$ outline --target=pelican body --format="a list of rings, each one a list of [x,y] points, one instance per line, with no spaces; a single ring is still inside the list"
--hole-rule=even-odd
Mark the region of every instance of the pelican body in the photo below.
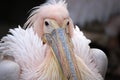
[[[78,27],[73,25],[73,23],[69,15],[67,8],[66,2],[63,0],[58,1],[52,0],[40,6],[35,7],[33,11],[25,24],[26,29],[19,26],[19,27],[14,29],[10,29],[10,31],[8,31],[12,34],[9,34],[1,39],[0,46],[0,53],[1,57],[0,66],[0,80],[8,80],[6,79],[13,80],[103,80],[106,72],[107,66],[107,58],[103,51],[102,51],[98,49],[91,49],[89,46],[90,40],[86,38],[82,32],[83,31],[80,31]],[[12,57],[12,59],[9,58]]]

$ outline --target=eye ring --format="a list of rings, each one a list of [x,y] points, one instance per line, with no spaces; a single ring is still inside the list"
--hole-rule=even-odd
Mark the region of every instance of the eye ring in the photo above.
[[[45,21],[45,25],[48,26],[49,26],[49,25],[48,21]]]

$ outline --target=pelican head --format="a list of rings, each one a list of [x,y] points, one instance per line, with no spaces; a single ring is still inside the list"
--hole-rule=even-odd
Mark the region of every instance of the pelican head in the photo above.
[[[33,27],[35,31],[42,40],[44,44],[48,44],[49,45],[54,56],[60,68],[62,73],[64,74],[64,78],[66,79],[75,80],[80,79],[80,73],[77,65],[75,56],[73,52],[73,45],[71,40],[72,34],[73,24],[68,12],[65,1],[61,0],[57,2],[53,0],[51,3],[47,3],[42,5],[42,6],[35,7],[35,10],[33,11],[25,25],[26,26],[30,27],[31,26]]]
[[[45,31],[48,31],[44,33],[43,39],[44,43],[48,43],[50,46],[54,56],[55,56],[55,58],[57,61],[60,67],[62,72],[64,73],[65,77],[65,78],[70,79],[76,80],[80,75],[78,74],[80,73],[76,72],[80,70],[77,70],[78,68],[76,64],[76,60],[73,52],[73,46],[70,38],[69,25],[69,20],[67,19],[64,20],[63,25],[60,26],[55,20],[51,19],[46,19],[44,23],[45,23],[45,29],[46,27]]]

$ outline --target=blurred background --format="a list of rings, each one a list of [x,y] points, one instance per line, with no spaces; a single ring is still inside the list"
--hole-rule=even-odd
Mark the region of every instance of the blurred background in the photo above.
[[[68,8],[71,16],[75,25],[76,23],[84,33],[87,38],[91,39],[92,43],[90,43],[90,46],[93,48],[98,48],[104,51],[106,54],[108,58],[109,64],[108,63],[108,68],[105,80],[120,80],[120,0],[67,0],[68,4]],[[9,29],[10,28],[14,28],[18,26],[19,25],[23,26],[26,21],[28,16],[29,16],[29,12],[33,7],[38,6],[46,1],[47,0],[0,0],[0,38],[1,38],[7,34]]]

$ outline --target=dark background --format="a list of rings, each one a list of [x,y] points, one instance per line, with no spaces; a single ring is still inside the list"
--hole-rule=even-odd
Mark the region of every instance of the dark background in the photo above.
[[[28,11],[32,8],[39,5],[44,2],[46,1],[44,0],[0,0],[0,24],[13,24],[11,25],[19,24],[23,24],[25,22],[28,15]]]
[[[25,23],[28,16],[29,16],[29,12],[33,7],[38,6],[46,1],[44,0],[0,0],[0,38],[7,33],[9,28],[13,28],[19,26],[17,25],[21,25],[21,26]]]
[[[19,25],[24,26],[22,25],[26,22],[28,15],[29,17],[29,10],[36,6],[38,6],[46,1],[47,0],[0,0],[0,38],[1,38],[7,34],[9,29],[9,28],[13,28],[18,26]],[[94,38],[96,36],[96,37],[100,37],[99,41],[100,39],[102,40],[104,36],[104,34],[100,32],[100,35],[99,33],[95,33],[95,36],[93,34],[90,36],[91,33],[97,32],[99,32],[95,30],[102,30],[103,33],[103,30],[98,27],[97,28],[99,29],[94,29],[95,27],[94,28],[93,26],[91,31],[91,27],[86,27],[88,28],[84,28],[83,31],[87,34],[88,34],[89,38],[93,38],[93,42],[89,45],[92,47],[94,47],[102,49],[106,54],[109,60],[108,71],[107,70],[106,80],[120,80],[120,76],[119,71],[120,69],[116,70],[114,69],[117,69],[119,64],[120,64],[118,60],[116,62],[115,59],[116,57],[112,57],[111,55],[112,52],[119,51],[117,52],[120,57],[119,53],[120,50],[112,50],[111,51],[112,47],[109,47],[109,45],[103,41],[103,43],[101,44],[97,43],[97,40],[94,40],[98,38]],[[96,22],[92,22],[95,23],[92,25],[96,26],[101,25],[103,24]],[[87,24],[87,26],[92,26],[88,24]],[[119,47],[118,49],[120,49]],[[112,58],[111,60],[111,56]]]

